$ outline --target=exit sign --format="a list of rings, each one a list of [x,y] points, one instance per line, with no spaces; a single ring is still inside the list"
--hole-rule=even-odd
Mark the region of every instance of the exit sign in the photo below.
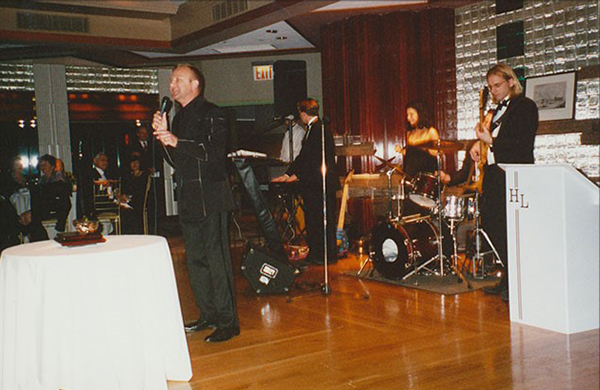
[[[271,65],[261,65],[257,66],[253,66],[253,73],[254,81],[264,81],[273,80],[273,66]]]

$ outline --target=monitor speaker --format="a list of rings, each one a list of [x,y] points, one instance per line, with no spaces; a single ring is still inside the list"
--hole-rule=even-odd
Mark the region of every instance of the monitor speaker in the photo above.
[[[290,292],[289,291],[298,272],[288,263],[277,260],[268,254],[253,247],[249,246],[243,257],[241,269],[243,274],[249,282],[253,290],[258,294],[278,294]]]
[[[274,77],[274,112],[276,117],[282,118],[291,114],[296,116],[297,112],[296,106],[297,102],[307,97],[307,85],[306,62],[301,60],[280,60],[273,63]]]

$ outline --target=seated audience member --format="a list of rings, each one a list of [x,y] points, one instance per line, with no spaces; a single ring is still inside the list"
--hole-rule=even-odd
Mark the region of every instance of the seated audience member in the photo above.
[[[103,152],[98,152],[93,160],[93,167],[85,183],[85,214],[89,217],[99,217],[102,211],[97,210],[95,200],[102,199],[102,203],[113,202],[118,195],[115,185],[118,178],[109,167],[109,157]],[[109,222],[102,222],[102,234],[110,234],[115,231],[116,226]]]
[[[41,173],[39,184],[37,189],[32,196],[33,220],[38,221],[42,221],[52,219],[56,219],[55,230],[64,233],[68,215],[71,208],[71,203],[70,198],[71,194],[71,190],[64,175],[60,172],[56,171],[56,158],[51,155],[47,154],[40,157],[38,167]]]
[[[30,242],[39,241],[48,239],[47,234],[40,221],[32,219],[31,184],[23,174],[23,166],[21,157],[17,156],[12,158],[10,168],[6,174],[2,175],[0,196],[2,195],[5,201],[3,215],[7,224],[7,234],[17,237],[20,233],[28,238]],[[16,225],[12,223],[12,216],[16,217]]]
[[[94,184],[100,182],[110,180],[115,178],[108,169],[109,165],[109,161],[107,155],[103,152],[97,153],[93,159],[93,165],[87,173],[87,175],[81,182],[84,200],[84,214],[90,217],[94,216],[96,213],[94,205]]]
[[[6,198],[2,195],[0,195],[0,252],[9,247],[17,245],[20,243],[19,234],[21,231],[22,227],[19,222],[19,218],[14,208]]]
[[[92,180],[95,181],[108,180],[112,178],[108,172],[107,172],[109,164],[108,156],[104,152],[100,152],[96,154],[93,160],[94,166],[92,172]]]

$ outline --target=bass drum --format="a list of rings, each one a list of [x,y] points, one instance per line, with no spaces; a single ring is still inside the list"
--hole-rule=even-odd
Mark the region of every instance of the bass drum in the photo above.
[[[438,230],[430,221],[428,217],[424,219],[406,224],[383,223],[373,229],[371,243],[371,251],[373,255],[373,266],[384,277],[390,279],[400,279],[416,267],[438,254],[437,242],[439,238]]]

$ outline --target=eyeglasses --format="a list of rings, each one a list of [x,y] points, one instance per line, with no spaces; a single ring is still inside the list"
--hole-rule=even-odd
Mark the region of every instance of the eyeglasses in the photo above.
[[[497,89],[505,83],[509,82],[507,80],[503,80],[503,81],[493,84],[488,84],[488,86],[490,90],[495,89]]]

